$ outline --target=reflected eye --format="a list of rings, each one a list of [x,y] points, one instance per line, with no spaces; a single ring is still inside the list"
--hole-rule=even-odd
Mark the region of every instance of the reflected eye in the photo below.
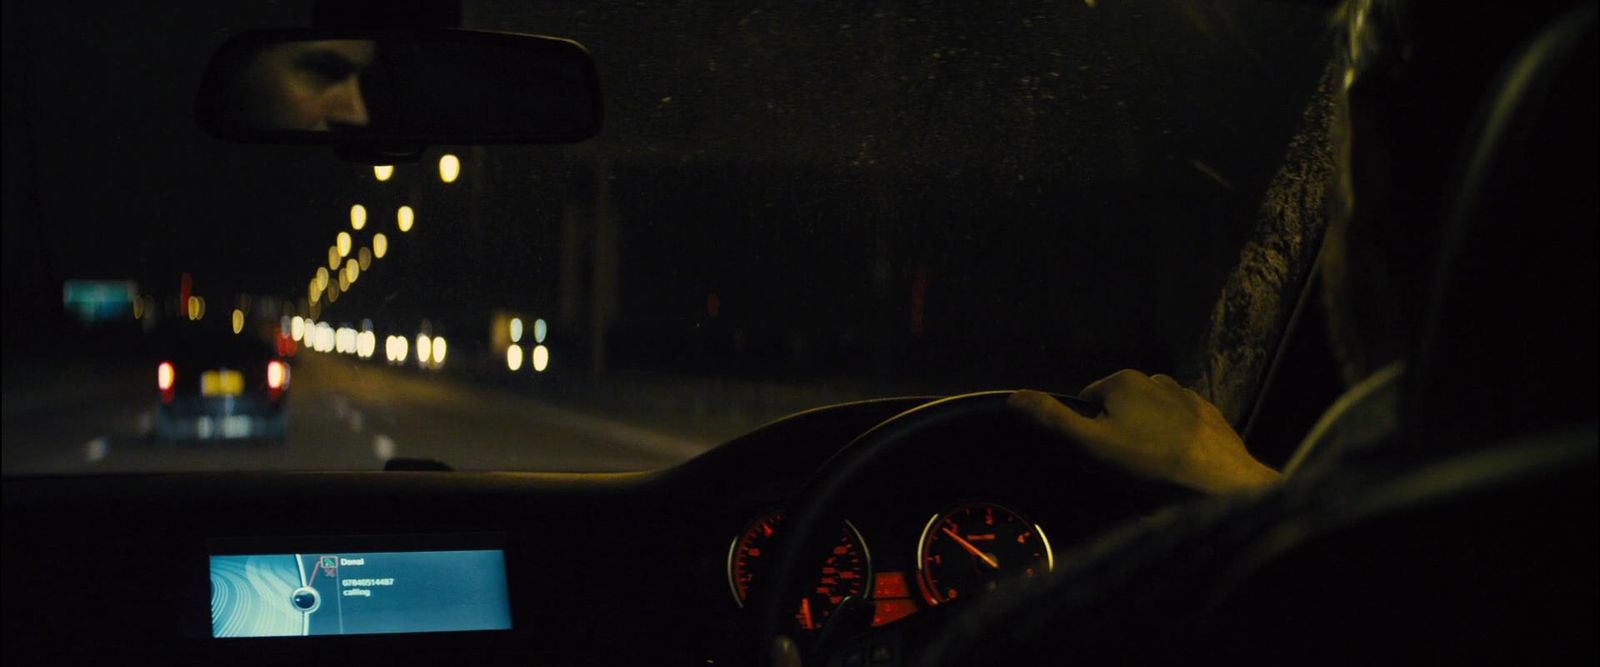
[[[299,70],[316,78],[325,85],[333,85],[341,82],[357,73],[359,69],[354,63],[336,53],[328,52],[318,52],[305,55],[297,61],[296,65]]]

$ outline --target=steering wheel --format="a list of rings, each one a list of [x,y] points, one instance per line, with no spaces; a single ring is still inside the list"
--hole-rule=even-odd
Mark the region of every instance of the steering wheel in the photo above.
[[[785,528],[787,537],[777,548],[769,586],[752,592],[752,606],[757,613],[756,646],[747,647],[760,663],[767,661],[772,642],[781,635],[793,638],[808,666],[826,658],[827,645],[832,639],[829,630],[839,623],[850,623],[852,602],[858,610],[866,608],[866,601],[846,600],[811,646],[796,633],[793,612],[818,562],[822,562],[837,538],[848,500],[876,468],[913,448],[929,433],[984,420],[1027,420],[1025,416],[1006,407],[1011,391],[990,391],[940,399],[896,415],[861,435],[829,458],[813,475],[791,507]],[[916,626],[940,615],[937,607],[883,628],[879,634],[914,632]],[[1076,397],[1056,396],[1059,401],[1088,416],[1099,411]],[[892,665],[903,659],[897,647],[890,647]],[[867,631],[864,625],[844,631]]]

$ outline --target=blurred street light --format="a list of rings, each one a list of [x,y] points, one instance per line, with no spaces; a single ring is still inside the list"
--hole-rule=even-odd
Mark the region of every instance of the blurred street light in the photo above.
[[[244,312],[238,308],[232,310],[232,316],[231,320],[233,333],[237,335],[242,332],[244,326],[245,320]]]
[[[341,231],[336,238],[336,246],[338,257],[343,258],[349,255],[352,247],[352,240],[349,233]]]
[[[319,267],[315,279],[315,283],[319,291],[325,289],[329,282],[329,271],[325,268]]]
[[[394,166],[390,165],[375,165],[373,168],[376,179],[381,182],[389,180],[394,171]]]
[[[433,367],[437,368],[443,365],[448,348],[446,340],[441,336],[433,338]]]
[[[518,345],[512,344],[507,347],[506,354],[506,361],[508,369],[513,372],[519,370],[523,362],[523,349]]]
[[[532,367],[535,372],[541,372],[545,371],[549,363],[549,352],[547,347],[543,345],[536,345],[532,352]]]
[[[336,335],[334,330],[330,325],[325,322],[320,322],[316,328],[316,333],[315,350],[322,352],[329,352],[335,350],[335,339]]]
[[[350,210],[350,215],[351,225],[354,230],[360,230],[364,228],[367,220],[367,210],[362,204],[354,204]]]
[[[432,358],[432,337],[420,332],[416,338],[416,353],[419,364],[425,366],[431,362]]]
[[[373,259],[373,253],[368,247],[361,247],[357,254],[359,268],[364,271],[369,269]]]
[[[398,364],[405,362],[408,354],[408,339],[404,336],[397,335],[388,337],[388,342],[386,346],[390,354],[390,360]]]
[[[303,340],[305,329],[305,320],[299,316],[294,316],[291,321],[291,337],[297,342]]]
[[[548,329],[546,321],[541,318],[534,321],[534,338],[536,343],[543,343],[547,337]]]
[[[388,247],[387,237],[382,232],[374,234],[372,248],[373,254],[375,258],[382,258],[386,255]]]
[[[400,232],[404,233],[409,231],[413,227],[415,214],[413,208],[407,205],[402,205],[397,212],[397,225]]]
[[[509,325],[510,340],[514,343],[519,343],[523,334],[523,321],[519,318],[511,318]]]
[[[335,246],[330,246],[327,256],[327,263],[330,270],[338,268],[340,257],[336,244]]]
[[[346,261],[345,272],[348,276],[348,283],[354,284],[358,279],[360,271],[358,259],[352,258]]]
[[[454,154],[444,154],[439,161],[439,171],[442,182],[447,183],[453,183],[459,177],[460,169],[460,161]]]

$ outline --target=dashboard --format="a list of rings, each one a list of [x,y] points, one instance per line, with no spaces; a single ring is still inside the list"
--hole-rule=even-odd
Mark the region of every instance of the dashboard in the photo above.
[[[4,655],[8,664],[114,658],[121,662],[274,664],[339,660],[396,664],[734,664],[737,638],[751,632],[747,597],[761,586],[771,553],[783,543],[785,513],[816,470],[855,436],[928,399],[904,397],[816,409],[779,421],[668,470],[634,473],[321,472],[217,473],[14,478],[4,480]],[[793,613],[802,632],[817,631],[848,597],[870,606],[873,625],[891,625],[935,607],[959,607],[1004,576],[1048,571],[1061,551],[1152,506],[1153,494],[1077,458],[1018,424],[987,424],[933,434],[911,454],[894,461],[851,499],[838,544],[816,568],[815,585]]]
[[[873,534],[888,538],[876,561],[864,533],[849,519],[841,526],[839,539],[819,567],[794,616],[801,631],[819,631],[848,597],[871,602],[871,627],[882,627],[910,616],[922,609],[980,595],[1012,577],[1034,577],[1050,572],[1054,566],[1054,554],[1044,528],[1005,506],[989,501],[960,501],[929,516],[916,536],[914,551],[904,540],[910,535],[904,512],[896,512],[870,525]],[[729,590],[738,606],[745,607],[751,588],[770,563],[774,543],[780,539],[785,511],[777,509],[762,514],[730,542],[728,560]]]

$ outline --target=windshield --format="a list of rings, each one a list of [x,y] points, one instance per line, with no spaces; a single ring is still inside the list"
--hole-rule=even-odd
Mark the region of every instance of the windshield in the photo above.
[[[237,30],[308,25],[309,3],[220,3],[183,12],[110,2],[8,3],[4,24],[4,474],[251,469],[375,469],[394,457],[436,459],[461,470],[639,470],[674,464],[788,413],[848,400],[1026,386],[1065,392],[1123,366],[1192,374],[1201,362],[1206,325],[1320,79],[1327,52],[1323,12],[1294,2],[1130,1],[955,3],[633,3],[582,3],[466,2],[462,27],[558,35],[582,42],[599,64],[606,123],[598,138],[570,146],[430,147],[418,161],[376,167],[340,159],[331,148],[230,144],[204,135],[194,124],[194,94],[210,53]]]

